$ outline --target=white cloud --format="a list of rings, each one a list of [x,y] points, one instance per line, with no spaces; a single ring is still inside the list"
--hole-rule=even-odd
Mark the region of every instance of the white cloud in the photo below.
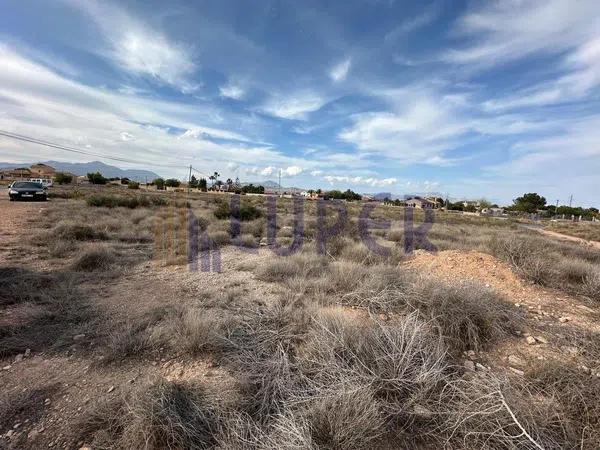
[[[293,177],[299,175],[305,170],[301,167],[297,166],[290,166],[283,170],[282,171],[282,175],[285,176]]]
[[[273,96],[259,109],[270,115],[281,118],[288,119],[306,120],[309,113],[316,111],[326,104],[326,100],[316,93],[307,91],[291,94],[284,94]]]
[[[224,129],[208,126],[201,122],[214,116],[209,109],[186,103],[170,102],[87,86],[67,79],[36,63],[30,61],[7,47],[0,45],[0,59],[3,63],[0,77],[0,129],[27,135],[78,148],[88,148],[107,157],[127,158],[141,162],[135,163],[115,163],[123,167],[156,167],[157,172],[165,175],[183,177],[187,176],[185,166],[191,163],[197,168],[207,173],[224,168],[229,163],[245,166],[250,160],[261,166],[300,167],[306,166],[312,168],[317,163],[288,156],[274,149]],[[11,153],[5,155],[6,162],[49,159],[75,161],[87,161],[98,158],[3,139],[1,145]],[[245,142],[219,143],[203,138],[205,134]],[[181,134],[172,131],[180,129],[189,131]]]
[[[351,64],[351,60],[352,59],[348,58],[343,61],[337,64],[330,70],[329,75],[331,79],[335,82],[340,82],[345,80],[348,74]]]
[[[317,177],[323,174],[323,171],[319,170],[315,170],[310,172],[311,176],[316,177]]]
[[[276,168],[272,166],[267,166],[269,167],[266,167],[260,171],[260,175],[265,176],[272,176],[275,172],[276,174]]]
[[[239,100],[243,98],[245,94],[245,90],[239,86],[231,84],[227,84],[219,88],[220,94],[222,97],[231,98],[237,100]]]
[[[328,175],[323,177],[326,181],[333,185],[341,183],[357,185],[365,185],[373,187],[379,187],[390,186],[398,183],[398,180],[395,178],[387,178],[381,179],[373,177],[351,176]]]
[[[499,2],[484,2],[461,18],[456,27],[456,34],[473,38],[474,44],[447,53],[443,58],[450,62],[488,66],[499,64],[539,52],[557,54],[581,45],[597,36],[600,23],[600,3],[596,0],[506,0]]]
[[[184,93],[190,93],[197,89],[198,85],[189,81],[190,76],[197,69],[193,59],[193,53],[190,47],[174,41],[161,31],[148,25],[127,13],[124,9],[114,4],[90,0],[85,2],[72,1],[68,2],[83,11],[98,25],[109,45],[108,49],[104,50],[99,46],[99,53],[107,58],[116,65],[127,72],[141,76],[148,76],[164,83],[175,86]]]
[[[425,11],[417,15],[402,22],[401,24],[394,28],[385,35],[385,40],[388,41],[393,42],[404,35],[434,22],[440,15],[442,11],[440,5],[436,3],[437,4],[428,5]]]
[[[201,127],[197,126],[187,130],[179,138],[186,139],[184,138],[197,139],[203,137],[211,137],[224,139],[231,140],[248,141],[248,138],[236,133],[225,130],[218,129],[207,127]]]

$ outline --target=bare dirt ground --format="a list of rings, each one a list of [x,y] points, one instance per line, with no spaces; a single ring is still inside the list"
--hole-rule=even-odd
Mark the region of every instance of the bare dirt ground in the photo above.
[[[86,409],[100,400],[119,396],[122,387],[127,387],[141,380],[162,377],[171,380],[206,379],[226,387],[229,380],[226,374],[213,362],[196,358],[192,360],[176,354],[122,364],[117,367],[99,365],[101,358],[93,352],[96,343],[92,337],[73,331],[73,345],[65,354],[32,353],[23,357],[5,359],[0,362],[0,384],[8,395],[16,400],[26,397],[35,402],[36,417],[21,416],[16,418],[10,429],[0,430],[0,448],[53,448],[78,449],[87,443],[70,441],[71,429]],[[259,296],[266,301],[276,288],[272,285],[260,286],[249,272],[237,270],[237,250],[231,248],[222,252],[222,272],[190,272],[186,266],[165,266],[159,261],[153,261],[136,267],[121,276],[115,284],[107,285],[91,282],[86,291],[92,296],[98,310],[115,320],[126,319],[131,315],[142,314],[175,298],[199,298],[225,291],[227,287],[235,286],[247,293]],[[40,203],[10,203],[0,199],[0,267],[22,267],[41,272],[53,269],[43,260],[35,257],[27,246],[28,238],[37,219],[53,205]],[[0,312],[0,322],[17,320],[8,308]],[[269,257],[269,252],[243,253],[247,259]]]
[[[14,399],[25,398],[34,403],[36,414],[15,417],[10,427],[0,431],[0,448],[54,448],[77,449],[87,444],[82,441],[76,442],[71,439],[71,428],[82,414],[100,399],[108,399],[119,396],[124,389],[140,380],[161,376],[171,379],[207,379],[227,390],[230,376],[211,359],[191,358],[176,353],[138,360],[116,366],[99,364],[101,357],[93,351],[97,343],[92,336],[73,332],[73,344],[65,353],[33,353],[0,361],[0,384]],[[465,356],[465,366],[474,371],[491,370],[518,377],[535,361],[553,356],[578,361],[582,351],[577,342],[569,342],[568,337],[573,330],[584,333],[600,331],[597,313],[584,300],[524,282],[504,263],[489,255],[480,252],[444,251],[434,254],[418,251],[406,264],[427,276],[438,277],[454,282],[477,280],[502,293],[523,311],[526,322],[525,332],[512,337],[489,353],[468,352]],[[278,284],[260,282],[250,271],[239,270],[240,259],[251,266],[273,257],[269,250],[261,249],[253,253],[227,247],[222,252],[222,272],[190,272],[186,266],[166,266],[159,261],[146,262],[126,271],[111,284],[92,280],[84,291],[93,301],[98,310],[116,320],[126,321],[130,315],[140,315],[169,301],[180,299],[207,299],[224,295],[233,288],[258,302],[269,302],[282,289]],[[24,267],[39,272],[51,271],[48,262],[36,257],[26,242],[36,222],[53,204],[20,203],[12,204],[0,199],[0,267]],[[15,320],[7,309],[0,312],[0,321]],[[585,367],[581,369],[600,375],[600,367]],[[228,307],[234,310],[241,307],[232,299]]]

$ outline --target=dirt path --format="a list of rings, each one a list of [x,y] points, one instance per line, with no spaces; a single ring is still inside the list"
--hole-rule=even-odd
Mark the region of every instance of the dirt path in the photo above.
[[[588,246],[595,248],[600,250],[600,242],[587,240],[585,239],[549,230],[541,227],[533,226],[522,225],[525,229],[536,231],[542,234],[562,240],[579,243]]]

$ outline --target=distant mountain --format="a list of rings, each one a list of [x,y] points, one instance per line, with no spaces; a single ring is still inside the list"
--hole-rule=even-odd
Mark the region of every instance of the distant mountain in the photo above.
[[[382,193],[370,194],[366,194],[368,195],[372,195],[372,196],[375,200],[379,200],[382,201],[387,198],[390,199],[392,199],[393,198],[392,193],[388,192],[380,192]]]
[[[128,178],[134,180],[143,181],[148,180],[150,181],[160,177],[159,175],[151,171],[134,169],[122,169],[118,167],[106,164],[99,161],[94,161],[86,163],[71,163],[56,161],[46,161],[41,163],[51,166],[58,171],[69,172],[79,176],[83,176],[91,172],[100,172],[105,178]],[[29,167],[33,163],[22,163],[18,164],[10,163],[0,163],[0,168],[8,168]]]

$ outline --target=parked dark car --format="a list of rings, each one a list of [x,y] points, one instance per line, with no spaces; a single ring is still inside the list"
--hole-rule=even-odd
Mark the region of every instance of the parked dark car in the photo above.
[[[41,183],[26,181],[19,181],[11,184],[9,188],[9,195],[10,201],[24,200],[41,201],[47,201],[47,192]]]

